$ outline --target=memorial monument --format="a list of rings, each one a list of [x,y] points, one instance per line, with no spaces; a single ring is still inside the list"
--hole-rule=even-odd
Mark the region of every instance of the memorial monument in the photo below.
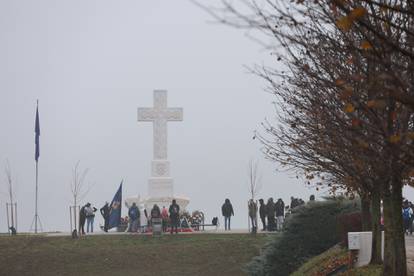
[[[162,209],[162,205],[168,207],[171,203],[172,199],[176,199],[177,203],[180,205],[181,209],[185,209],[189,202],[188,198],[181,196],[174,195],[173,179],[170,174],[170,163],[168,160],[168,147],[167,143],[168,133],[167,123],[170,121],[183,121],[183,108],[169,108],[167,105],[167,91],[163,90],[155,90],[153,95],[154,99],[154,106],[150,108],[138,108],[138,121],[145,122],[153,122],[153,159],[151,163],[151,176],[148,181],[148,196],[144,198],[136,197],[127,198],[125,202],[127,206],[131,206],[133,201],[141,205],[143,204],[147,210],[150,210],[154,204],[158,204]]]

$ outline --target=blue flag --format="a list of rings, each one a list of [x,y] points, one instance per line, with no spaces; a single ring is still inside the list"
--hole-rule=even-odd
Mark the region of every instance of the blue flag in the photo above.
[[[35,128],[35,158],[36,162],[38,161],[40,154],[39,144],[40,132],[39,115],[38,111],[38,107],[37,105],[36,111]]]
[[[110,229],[119,225],[121,220],[121,216],[122,198],[122,185],[123,181],[121,181],[121,183],[110,205],[110,209],[109,220],[108,229]]]

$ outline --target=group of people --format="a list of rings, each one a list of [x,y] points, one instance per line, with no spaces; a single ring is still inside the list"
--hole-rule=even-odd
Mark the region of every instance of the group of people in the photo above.
[[[161,222],[162,226],[162,231],[166,233],[169,226],[170,228],[170,234],[178,233],[178,229],[180,224],[180,219],[179,215],[180,211],[180,208],[175,199],[174,199],[169,207],[168,211],[164,205],[161,211],[157,204],[154,204],[149,217],[146,209],[142,209],[145,217],[146,225],[141,225],[141,212],[136,203],[132,204],[128,211],[128,225],[127,232],[145,232],[147,225],[151,226],[156,223]]]
[[[285,206],[284,202],[280,197],[275,203],[272,197],[268,199],[266,204],[263,198],[259,200],[259,211],[256,203],[253,199],[249,200],[248,207],[249,214],[250,220],[252,227],[252,232],[256,233],[257,229],[257,209],[259,212],[260,219],[262,223],[262,231],[282,231],[285,219],[286,214],[285,213],[287,209],[289,211],[306,203],[300,198],[291,197],[291,202],[290,206]],[[313,195],[310,197],[310,201],[314,201],[315,197]]]
[[[95,213],[97,210],[96,208],[91,206],[91,202],[90,204],[89,202],[83,206],[80,210],[79,215],[79,230],[80,234],[85,234],[84,226],[86,221],[87,227],[87,233],[92,232],[93,232]]]
[[[259,208],[259,213],[262,224],[262,231],[282,231],[284,222],[285,214],[285,205],[282,199],[280,197],[275,203],[272,197],[268,199],[266,204],[263,199],[259,200],[260,207]],[[257,228],[257,225],[254,226]]]
[[[168,210],[164,205],[161,210],[158,205],[154,204],[149,216],[145,207],[142,211],[144,215],[141,215],[141,209],[134,203],[128,208],[128,216],[123,220],[127,225],[127,232],[146,232],[146,227],[156,223],[161,222],[163,232],[167,232],[169,227],[170,233],[177,233],[180,226],[180,207],[174,198]],[[248,203],[248,212],[250,219],[252,232],[257,232],[257,214],[258,212],[262,223],[262,231],[282,231],[285,218],[285,209],[289,210],[289,206],[285,206],[285,204],[280,197],[275,203],[272,197],[265,203],[263,199],[258,200],[260,204],[259,209],[256,202],[252,198]],[[93,227],[96,208],[87,203],[80,209],[79,222],[79,230],[80,234],[85,234],[84,226],[86,221],[87,227],[86,233],[93,232]],[[227,197],[221,208],[224,219],[225,231],[231,230],[231,216],[234,216],[234,210],[230,201]],[[109,224],[110,208],[108,202],[99,210],[104,219],[104,225],[103,230],[107,233]],[[302,199],[291,197],[291,201],[290,210],[306,203]],[[414,218],[413,213],[412,205],[410,203],[409,220],[406,225],[411,225]],[[310,200],[314,200],[314,196],[311,196]],[[403,207],[403,218],[405,212]],[[412,226],[410,230],[412,234]]]
[[[291,202],[290,206],[285,206],[284,202],[280,197],[275,203],[272,197],[268,199],[266,204],[263,198],[258,201],[260,205],[258,209],[257,202],[251,198],[248,202],[248,214],[250,219],[251,229],[253,233],[257,233],[257,214],[259,213],[260,218],[262,223],[262,231],[282,231],[285,219],[285,210],[291,210],[306,203],[302,199],[298,198],[291,197]],[[226,231],[231,230],[230,222],[231,220],[231,216],[234,216],[234,212],[233,207],[229,199],[227,198],[222,206],[222,214],[224,218],[225,228]],[[316,197],[312,195],[310,198],[310,201],[314,201]]]

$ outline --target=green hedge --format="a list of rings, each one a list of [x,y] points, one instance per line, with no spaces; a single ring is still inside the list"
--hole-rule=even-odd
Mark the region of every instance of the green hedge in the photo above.
[[[275,235],[274,239],[269,242],[264,248],[261,255],[253,259],[246,267],[246,272],[251,275],[276,275],[286,276],[293,272],[311,257],[318,255],[335,245],[339,240],[339,236],[337,233],[337,217],[339,214],[355,212],[359,209],[355,201],[341,200],[331,200],[311,202],[303,206],[297,207],[286,221],[284,232],[279,235]]]

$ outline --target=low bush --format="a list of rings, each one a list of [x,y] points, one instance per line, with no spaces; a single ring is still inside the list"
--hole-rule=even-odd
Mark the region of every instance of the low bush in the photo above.
[[[247,273],[251,275],[276,275],[286,276],[293,272],[311,257],[316,256],[320,254],[339,242],[340,238],[337,232],[337,216],[341,214],[354,212],[359,209],[355,201],[341,200],[331,200],[312,202],[296,208],[286,221],[284,233],[278,235],[265,246],[261,255],[254,258],[246,267]]]
[[[352,212],[354,213],[349,213],[338,215],[337,220],[337,232],[339,236],[340,240],[342,246],[347,246],[348,244],[348,232],[358,232],[362,231],[362,219],[361,212]]]

